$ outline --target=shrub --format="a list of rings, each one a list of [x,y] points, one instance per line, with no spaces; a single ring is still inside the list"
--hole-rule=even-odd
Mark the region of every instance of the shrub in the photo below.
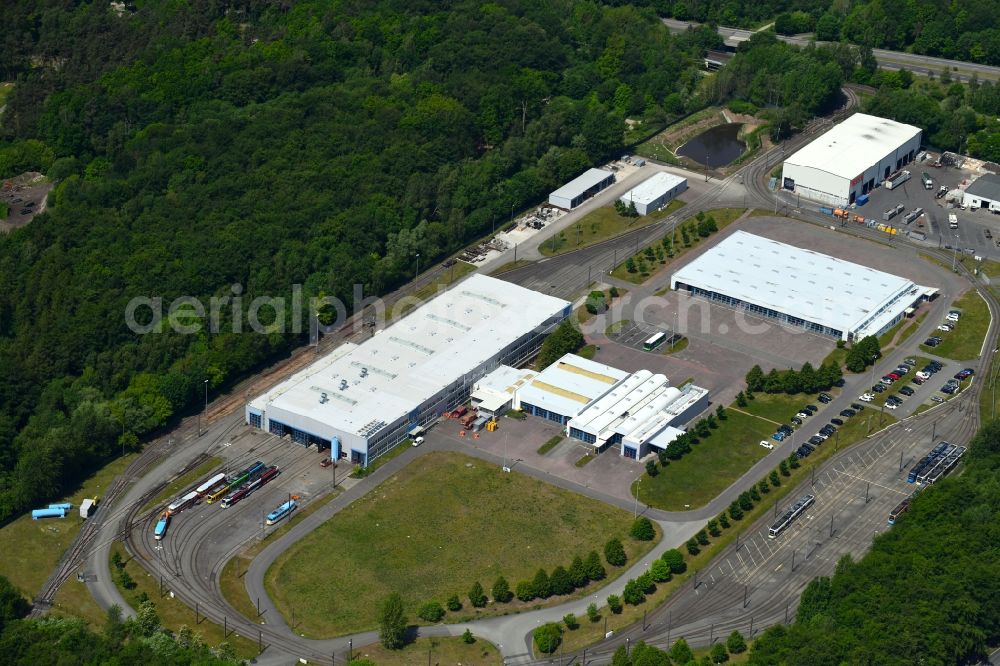
[[[656,559],[651,565],[649,571],[654,581],[660,583],[668,582],[671,578],[671,570],[669,565],[661,559]]]
[[[623,566],[627,560],[623,545],[618,538],[613,538],[606,543],[604,548],[605,558],[610,565],[615,566]]]
[[[645,470],[648,476],[653,477],[657,476],[659,472],[656,460],[651,459],[646,462],[645,466]]]
[[[540,652],[547,654],[554,653],[561,643],[562,629],[560,625],[551,622],[542,625],[534,630],[534,641]]]
[[[471,603],[473,607],[480,608],[486,606],[488,600],[481,584],[477,580],[470,590],[468,594]]]
[[[604,567],[596,550],[591,550],[584,563],[584,567],[586,571],[589,581],[599,581],[605,578],[606,572]]]
[[[521,601],[525,602],[533,600],[535,596],[534,590],[531,581],[520,581],[515,588],[515,596]]]
[[[716,643],[711,647],[710,656],[713,663],[720,664],[728,661],[729,657],[725,644],[720,643]]]
[[[551,595],[551,584],[548,576],[544,569],[539,569],[536,573],[535,577],[532,582],[532,587],[534,595],[539,598],[546,599]]]
[[[782,460],[779,465],[779,471],[782,476],[789,476],[790,474],[786,460]]]
[[[735,654],[739,654],[747,650],[747,646],[745,640],[739,631],[733,631],[726,640],[726,646],[731,653]]]
[[[455,612],[461,610],[463,606],[458,596],[459,595],[453,595],[446,601],[446,605],[449,611]]]
[[[740,508],[744,511],[748,511],[752,509],[754,505],[751,495],[747,492],[743,492],[738,496],[738,501]]]
[[[588,605],[586,612],[589,622],[595,622],[599,621],[601,616],[595,602]]]
[[[663,553],[660,560],[667,564],[673,574],[679,574],[686,571],[686,565],[682,553],[676,549],[669,549]]]
[[[572,593],[574,589],[571,579],[565,568],[560,565],[555,568],[552,573],[549,580],[551,593],[554,595],[564,595]]]
[[[639,516],[632,524],[630,532],[632,538],[641,541],[652,541],[655,537],[655,529],[649,518],[644,516]]]
[[[721,531],[719,528],[717,519],[710,519],[707,524],[707,529],[710,535],[714,537],[718,537],[721,533]]]
[[[770,482],[774,487],[778,487],[781,485],[781,481],[779,475],[777,471],[772,471],[769,475]]]
[[[796,469],[800,467],[800,462],[797,455],[794,453],[789,456],[788,460],[788,464],[791,469]]]
[[[760,494],[769,494],[771,487],[769,482],[767,479],[763,479],[757,484],[757,488]]]
[[[718,518],[720,526],[724,529],[729,529],[730,525],[727,514],[724,511]]]
[[[756,486],[752,486],[749,491],[751,499],[755,502],[759,502],[761,498],[760,494]]]
[[[741,520],[744,514],[738,503],[734,502],[734,503],[730,505],[729,512],[729,516],[734,520]]]
[[[686,544],[687,551],[693,556],[699,554],[700,550],[696,539],[692,538]]]
[[[682,638],[676,641],[671,648],[669,654],[674,663],[679,664],[687,664],[694,659],[694,654],[684,639]]]
[[[613,614],[619,614],[623,611],[623,606],[620,598],[616,595],[609,595],[607,599],[608,606]]]
[[[655,592],[656,588],[655,582],[650,571],[646,571],[636,579],[636,581],[642,591],[648,594]]]
[[[421,606],[417,614],[419,618],[431,623],[435,623],[441,620],[445,614],[445,609],[438,601],[430,601]]]
[[[571,630],[574,630],[579,627],[575,614],[570,613],[563,616],[563,621],[567,628]]]
[[[510,601],[513,596],[509,588],[509,584],[503,576],[499,576],[496,580],[493,585],[491,590],[494,601],[502,603],[506,603]]]
[[[709,542],[708,535],[704,529],[698,532],[695,537],[699,545],[706,546]]]
[[[462,633],[462,638],[463,642],[467,644],[471,644],[475,642],[475,638],[472,633],[470,629],[467,628],[463,634]]]
[[[625,602],[631,605],[637,605],[643,602],[645,598],[641,585],[634,579],[629,579],[626,584],[623,591],[622,598]]]

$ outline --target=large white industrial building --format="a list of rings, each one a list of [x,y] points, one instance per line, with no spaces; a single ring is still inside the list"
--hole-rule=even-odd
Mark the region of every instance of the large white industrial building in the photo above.
[[[551,205],[567,210],[572,210],[588,199],[615,183],[615,176],[613,172],[595,168],[591,168],[573,180],[551,193],[548,200]]]
[[[644,215],[660,210],[678,195],[688,188],[687,178],[664,172],[658,172],[621,197],[620,201],[627,205],[634,204],[638,213]]]
[[[500,365],[518,365],[535,353],[545,335],[571,313],[571,303],[483,275],[474,275],[358,345],[346,344],[245,405],[246,423],[279,436],[287,435],[300,444],[331,448],[333,457],[348,457],[352,463],[366,465],[446,411],[465,401],[476,382]]]
[[[936,294],[937,290],[917,285],[907,279],[864,266],[741,231],[736,231],[671,276],[671,289],[683,291],[745,311],[815,332],[850,340],[880,334],[902,319],[913,305]]]
[[[868,193],[892,174],[911,162],[919,150],[921,141],[921,130],[913,126],[857,112],[784,160],[782,175],[782,187],[808,199],[835,206],[845,206],[856,202],[857,198]]]
[[[655,448],[664,449],[683,431],[679,428],[708,406],[708,390],[692,385],[680,388],[672,387],[664,375],[645,370],[631,373],[572,354],[567,354],[539,373],[527,375],[522,371],[501,367],[483,379],[479,388],[487,393],[472,393],[473,404],[482,410],[489,400],[521,410],[530,415],[560,424],[568,436],[591,445],[598,453],[619,444],[619,455],[634,459],[643,457]]]

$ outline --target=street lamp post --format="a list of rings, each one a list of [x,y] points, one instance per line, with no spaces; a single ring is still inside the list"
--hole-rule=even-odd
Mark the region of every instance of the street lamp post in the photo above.
[[[415,255],[415,273],[414,282],[416,283],[417,279],[419,275],[419,262],[420,254],[418,251]]]
[[[636,487],[634,509],[634,518],[637,518],[638,504],[642,474],[640,474],[636,480]]]

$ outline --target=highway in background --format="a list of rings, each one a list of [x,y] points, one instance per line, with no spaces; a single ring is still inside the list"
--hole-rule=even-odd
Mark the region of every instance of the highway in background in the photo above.
[[[883,49],[872,49],[880,68],[890,70],[907,69],[915,73],[939,75],[946,68],[954,79],[966,81],[974,74],[981,80],[1000,81],[1000,67],[993,66]],[[756,31],[720,26],[716,29],[720,35],[729,42],[744,41],[752,36]],[[683,21],[664,18],[663,23],[673,32],[681,32],[699,24],[695,22]],[[806,46],[814,41],[808,36],[792,36],[776,35],[778,39],[786,43],[798,46]],[[817,44],[824,44],[829,42],[814,42]]]

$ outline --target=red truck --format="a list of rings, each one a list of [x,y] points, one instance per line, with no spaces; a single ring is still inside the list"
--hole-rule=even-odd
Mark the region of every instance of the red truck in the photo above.
[[[477,416],[475,412],[468,412],[462,420],[462,422],[464,429],[469,430],[472,428],[472,423],[476,420]]]

